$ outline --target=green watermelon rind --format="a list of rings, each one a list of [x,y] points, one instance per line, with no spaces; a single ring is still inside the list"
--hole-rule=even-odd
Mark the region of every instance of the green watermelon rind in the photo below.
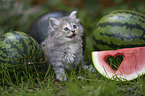
[[[2,66],[4,67],[11,68],[21,66],[21,67],[25,67],[24,65],[28,62],[34,62],[32,63],[39,62],[43,62],[45,60],[44,57],[43,51],[40,45],[30,36],[23,32],[15,31],[13,32],[9,32],[5,34],[0,37],[0,63],[2,68]]]
[[[94,50],[98,51],[107,50],[114,50],[124,48],[141,47],[145,46],[145,41],[144,43],[145,37],[145,14],[140,12],[129,10],[117,10],[108,14],[101,18],[97,24],[96,28],[94,32],[94,36],[93,39],[95,43],[94,44]]]

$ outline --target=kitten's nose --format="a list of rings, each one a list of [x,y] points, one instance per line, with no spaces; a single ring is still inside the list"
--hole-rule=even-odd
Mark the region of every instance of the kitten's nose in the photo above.
[[[71,30],[72,33],[75,33],[75,30]]]

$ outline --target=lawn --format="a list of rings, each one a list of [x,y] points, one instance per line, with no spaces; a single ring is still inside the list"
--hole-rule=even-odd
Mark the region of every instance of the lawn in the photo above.
[[[0,96],[145,96],[145,80],[144,75],[134,80],[130,81],[124,81],[126,82],[120,81],[110,80],[104,77],[96,71],[97,72],[89,72],[88,70],[84,70],[80,68],[76,69],[66,72],[69,81],[56,81],[54,72],[53,72],[52,68],[48,68],[47,72],[42,72],[33,67],[27,69],[28,65],[24,70],[20,70],[16,71],[15,69],[0,69]],[[91,59],[91,53],[93,49],[93,41],[92,37],[97,23],[100,18],[110,11],[120,9],[128,9],[137,10],[145,13],[145,3],[140,0],[140,2],[136,2],[139,0],[114,0],[115,3],[115,5],[109,5],[114,3],[107,3],[109,7],[102,7],[100,0],[84,0],[84,6],[78,4],[77,6],[68,6],[66,2],[68,0],[49,0],[42,5],[42,9],[38,10],[35,12],[28,10],[34,9],[29,5],[30,1],[35,1],[35,0],[17,0],[25,5],[23,9],[21,10],[18,10],[19,8],[12,6],[15,4],[13,0],[0,0],[0,35],[10,31],[20,31],[27,32],[27,29],[34,19],[44,13],[54,9],[64,10],[68,9],[67,11],[71,12],[74,10],[78,10],[78,18],[80,18],[82,24],[85,30],[85,35],[86,37],[84,41],[86,46],[85,49],[85,63],[92,64]],[[16,11],[22,11],[24,14],[20,12]],[[117,64],[114,65],[118,67]],[[36,1],[42,1],[38,0]],[[72,1],[74,0],[69,0]],[[104,1],[106,0],[101,0]]]
[[[120,81],[110,80],[102,76],[97,72],[93,73],[86,70],[82,70],[81,69],[77,70],[71,70],[71,71],[67,73],[68,79],[68,81],[55,81],[55,79],[54,74],[52,70],[48,70],[46,74],[37,72],[39,71],[27,72],[22,72],[21,76],[20,73],[15,71],[13,71],[13,74],[9,74],[9,72],[8,71],[4,71],[0,80],[1,80],[0,95],[3,96],[117,96],[144,96],[145,92],[145,88],[144,83],[145,85],[145,80],[143,76],[131,81],[124,81],[126,82]]]

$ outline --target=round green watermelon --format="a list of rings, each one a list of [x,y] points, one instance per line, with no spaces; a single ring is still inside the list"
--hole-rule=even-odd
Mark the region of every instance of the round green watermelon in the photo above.
[[[98,23],[94,32],[94,38],[93,36],[94,44],[94,50],[114,50],[122,48],[142,47],[145,46],[145,14],[139,12],[128,10],[118,10],[114,11],[101,18]]]
[[[6,33],[0,37],[0,68],[5,68],[10,70],[10,69],[21,70],[21,71],[25,69],[26,66],[32,64],[30,65],[35,65],[37,69],[38,65],[40,69],[44,66],[43,65],[42,63],[39,64],[39,62],[42,62],[45,61],[43,51],[40,45],[30,36],[22,32],[13,31],[15,32],[10,32]]]

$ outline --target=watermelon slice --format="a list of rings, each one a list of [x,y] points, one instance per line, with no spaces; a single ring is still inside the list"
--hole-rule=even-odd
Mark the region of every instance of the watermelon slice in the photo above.
[[[145,47],[137,47],[133,48],[126,48],[117,50],[101,51],[96,51],[92,52],[92,58],[93,64],[94,64],[96,69],[97,69],[99,73],[106,77],[114,80],[115,79],[119,79],[123,81],[136,79],[138,77],[144,74],[145,72]],[[106,61],[108,57],[112,56],[115,57],[119,55],[122,55],[123,57],[123,59],[120,65],[117,70],[115,70],[111,67],[110,66],[107,61]]]

